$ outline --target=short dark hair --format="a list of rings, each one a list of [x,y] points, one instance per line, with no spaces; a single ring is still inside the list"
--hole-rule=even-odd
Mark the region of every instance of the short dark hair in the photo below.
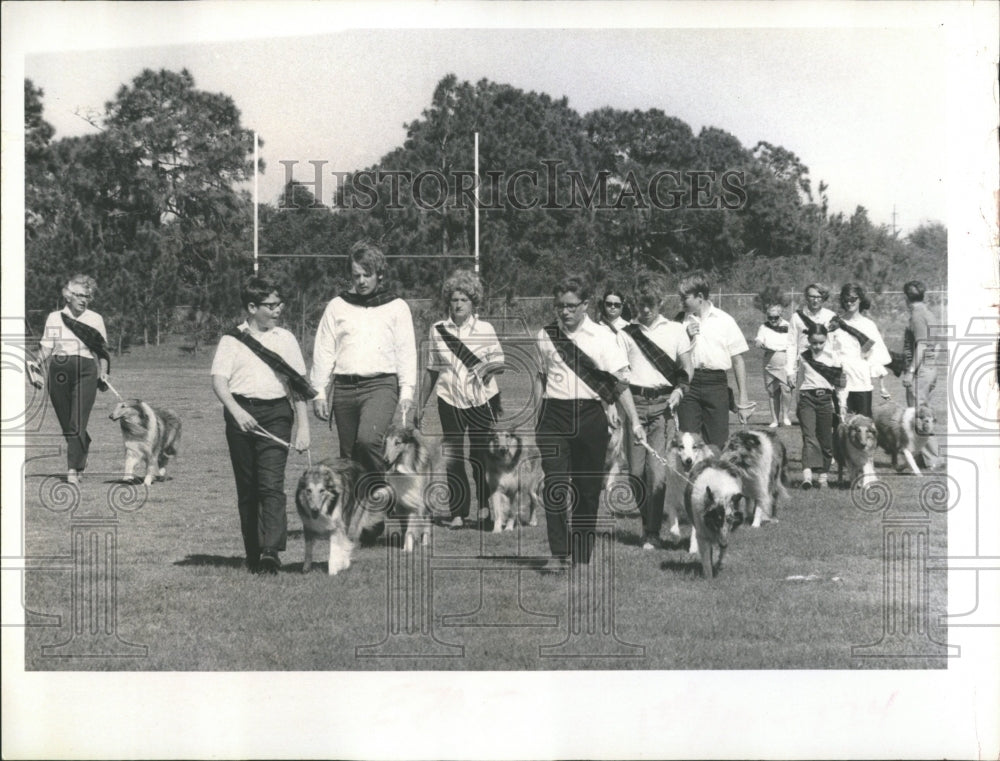
[[[682,278],[678,286],[678,292],[683,295],[693,295],[708,299],[710,295],[710,282],[706,273],[702,271],[695,271]]]
[[[257,276],[252,276],[246,280],[241,290],[241,302],[244,309],[248,308],[250,304],[258,305],[265,300],[273,293],[281,297],[281,291],[277,284],[270,280]]]
[[[905,283],[903,287],[904,295],[909,303],[921,302],[924,301],[924,297],[926,290],[924,283],[919,280],[912,280]]]
[[[811,327],[807,328],[806,334],[808,339],[816,335],[828,336],[828,328],[824,325],[814,322]]]
[[[553,295],[557,298],[567,292],[573,292],[582,301],[588,301],[591,296],[590,286],[582,276],[574,275],[570,275],[557,282],[553,289]]]
[[[845,299],[850,296],[857,296],[859,300],[859,312],[867,311],[871,307],[871,303],[866,293],[861,285],[854,283],[847,283],[842,286],[839,300],[842,308],[844,307]]]

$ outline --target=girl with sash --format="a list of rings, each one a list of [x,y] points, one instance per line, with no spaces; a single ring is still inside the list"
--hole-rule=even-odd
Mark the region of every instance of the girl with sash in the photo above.
[[[795,311],[790,319],[789,330],[787,335],[786,378],[790,381],[796,377],[798,358],[807,347],[807,333],[817,324],[829,329],[830,322],[836,317],[836,313],[823,305],[829,299],[829,288],[819,283],[810,283],[804,290],[804,304]]]
[[[36,362],[29,367],[33,385],[40,388],[45,378],[48,384],[48,393],[67,444],[67,482],[78,485],[86,467],[91,440],[87,428],[97,390],[105,391],[110,365],[106,328],[102,317],[87,308],[97,288],[95,279],[83,273],[71,277],[62,290],[65,307],[48,315],[44,327]]]
[[[573,563],[588,564],[596,537],[596,519],[604,475],[604,462],[609,439],[609,415],[616,417],[615,401],[619,399],[626,412],[635,442],[640,445],[646,441],[645,429],[638,417],[628,385],[628,358],[613,334],[587,317],[590,290],[580,278],[568,277],[554,287],[556,320],[542,328],[537,335],[539,371],[534,380],[533,397],[541,400],[536,429],[536,442],[542,454],[543,485],[548,540],[552,557],[542,570],[548,572],[564,571]]]
[[[886,401],[891,397],[884,387],[884,378],[888,372],[886,366],[892,362],[890,354],[875,323],[862,314],[870,308],[871,304],[862,286],[849,282],[843,286],[840,292],[841,311],[830,326],[835,352],[841,359],[847,380],[846,388],[839,393],[842,410],[872,417],[873,411],[872,405],[873,379],[878,378],[881,397]]]
[[[806,333],[807,347],[801,354],[797,415],[800,423],[802,438],[802,489],[809,489],[814,486],[828,488],[828,474],[833,456],[834,406],[834,395],[847,383],[840,362],[833,352],[829,341],[827,328],[817,323]],[[794,376],[788,379],[789,390],[794,386]]]
[[[791,397],[786,369],[787,361],[788,335],[791,325],[782,316],[783,305],[779,303],[766,303],[765,308],[765,322],[759,327],[755,340],[755,345],[763,350],[763,376],[771,418],[769,427],[776,428],[779,424],[779,415],[785,427],[791,425],[789,414],[791,403]]]
[[[287,529],[285,479],[288,446],[275,440],[290,443],[299,453],[309,448],[310,434],[306,401],[316,394],[303,376],[307,368],[294,334],[276,325],[283,303],[279,290],[271,281],[252,276],[241,290],[241,302],[248,316],[245,321],[220,338],[211,368],[213,390],[224,406],[225,433],[236,483],[239,515],[248,568],[253,573],[277,573],[280,568],[279,553],[286,548]],[[293,417],[296,435],[292,439]]]
[[[406,302],[386,288],[386,255],[376,244],[360,240],[352,246],[349,257],[352,288],[333,298],[326,307],[316,332],[310,380],[317,392],[313,410],[319,418],[336,423],[341,457],[353,459],[361,465],[365,473],[380,478],[385,469],[383,457],[384,436],[394,417],[405,426],[413,402],[417,368],[416,345],[411,311]],[[378,523],[361,533],[362,542],[369,541],[381,534],[385,523]],[[377,479],[369,478],[365,490],[373,488]]]
[[[450,497],[451,528],[460,529],[469,517],[471,499],[466,476],[464,451],[466,434],[469,441],[469,456],[479,509],[485,508],[488,496],[485,469],[489,435],[501,413],[499,392],[494,375],[503,371],[503,352],[493,326],[476,316],[483,294],[483,287],[478,277],[469,270],[459,270],[446,279],[441,290],[441,299],[449,317],[431,325],[428,344],[429,353],[415,416],[417,427],[421,423],[425,406],[433,390],[437,388],[437,405],[443,432]]]
[[[631,314],[622,290],[614,286],[609,286],[603,295],[599,309],[599,323],[607,325],[615,334],[630,324]]]

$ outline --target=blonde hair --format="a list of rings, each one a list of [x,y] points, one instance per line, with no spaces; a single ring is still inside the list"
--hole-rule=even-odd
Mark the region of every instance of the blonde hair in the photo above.
[[[92,297],[97,290],[97,284],[95,279],[88,275],[80,273],[72,276],[66,283],[63,288],[64,291],[69,289],[72,285],[76,284],[80,285],[88,291]]]
[[[480,305],[484,291],[481,281],[471,270],[456,270],[444,281],[441,291],[441,298],[443,306],[446,312],[449,310],[451,297],[457,291],[462,293],[468,297],[475,309]]]

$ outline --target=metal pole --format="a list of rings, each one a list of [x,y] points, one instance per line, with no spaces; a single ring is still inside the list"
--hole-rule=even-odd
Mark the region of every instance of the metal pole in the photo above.
[[[474,133],[474,171],[475,177],[474,194],[474,270],[477,277],[480,271],[479,250],[479,163],[478,158],[479,132]]]
[[[253,225],[253,270],[255,277],[258,273],[258,231],[259,227],[258,220],[258,136],[255,130],[253,136],[254,141],[253,162],[254,187],[253,202],[254,206]]]

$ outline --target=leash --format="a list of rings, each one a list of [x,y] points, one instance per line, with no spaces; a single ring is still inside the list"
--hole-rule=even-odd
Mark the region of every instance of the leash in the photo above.
[[[687,484],[693,484],[693,482],[682,472],[673,467],[670,463],[651,447],[645,440],[642,445],[656,460],[682,478]]]
[[[276,442],[291,450],[292,447],[290,443],[273,434],[258,423],[250,432],[262,437]],[[309,468],[312,466],[311,448],[307,448],[305,452],[307,456]]]
[[[119,393],[109,381],[105,380],[104,382],[108,389],[116,396],[119,401],[123,401],[123,397]]]

